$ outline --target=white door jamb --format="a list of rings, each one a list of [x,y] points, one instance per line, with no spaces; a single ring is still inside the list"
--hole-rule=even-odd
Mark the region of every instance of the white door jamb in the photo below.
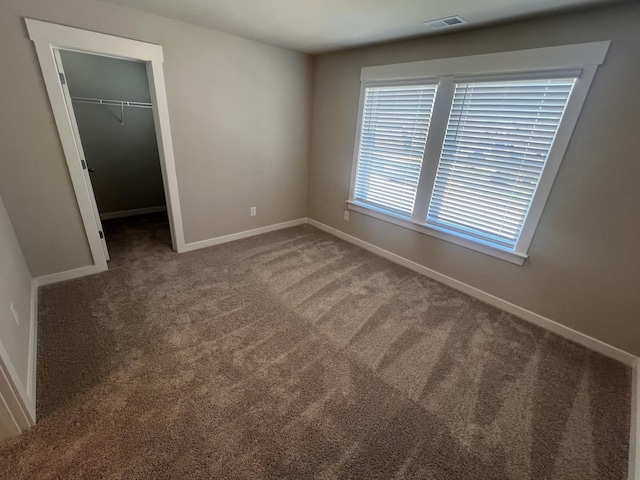
[[[173,249],[178,252],[184,252],[185,243],[170,125],[163,70],[163,51],[161,46],[144,42],[54,24],[31,19],[25,19],[30,38],[34,43],[65,156],[75,194],[86,233],[96,272],[107,270],[106,256],[99,233],[98,222],[94,213],[91,198],[93,192],[89,192],[81,162],[80,153],[75,141],[71,116],[66,104],[64,94],[55,59],[55,49],[64,49],[130,60],[146,62],[163,180],[171,232]]]

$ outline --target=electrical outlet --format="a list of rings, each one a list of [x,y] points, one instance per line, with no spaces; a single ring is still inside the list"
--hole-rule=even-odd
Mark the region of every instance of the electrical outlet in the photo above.
[[[256,214],[256,207],[251,207],[250,211],[250,215],[252,216],[256,216],[257,212]]]
[[[344,219],[345,221],[349,221],[350,213],[349,211],[344,211]]]
[[[11,303],[10,306],[10,310],[17,324],[19,325],[19,318],[18,313],[13,303]]]

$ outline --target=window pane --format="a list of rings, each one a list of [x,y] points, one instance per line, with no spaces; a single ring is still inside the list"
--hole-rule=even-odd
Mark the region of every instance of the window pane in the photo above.
[[[427,224],[513,250],[516,245],[576,78],[563,78],[525,81],[500,81],[465,83],[457,83],[428,213]]]
[[[413,208],[437,85],[415,85],[411,86],[366,87],[357,165],[354,200],[359,203],[378,208],[399,216],[410,218]]]

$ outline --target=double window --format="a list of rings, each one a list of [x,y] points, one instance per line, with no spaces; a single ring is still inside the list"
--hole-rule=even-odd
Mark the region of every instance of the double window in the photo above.
[[[609,42],[587,44],[368,68],[363,69],[358,131],[356,140],[349,208],[520,264],[524,262],[532,237],[597,66],[604,60]]]

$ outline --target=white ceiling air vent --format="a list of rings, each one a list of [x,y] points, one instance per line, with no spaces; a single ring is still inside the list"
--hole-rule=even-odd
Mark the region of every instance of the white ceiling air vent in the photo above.
[[[428,21],[423,22],[424,25],[433,30],[437,30],[452,27],[468,23],[464,19],[459,16],[455,15],[450,17]]]

